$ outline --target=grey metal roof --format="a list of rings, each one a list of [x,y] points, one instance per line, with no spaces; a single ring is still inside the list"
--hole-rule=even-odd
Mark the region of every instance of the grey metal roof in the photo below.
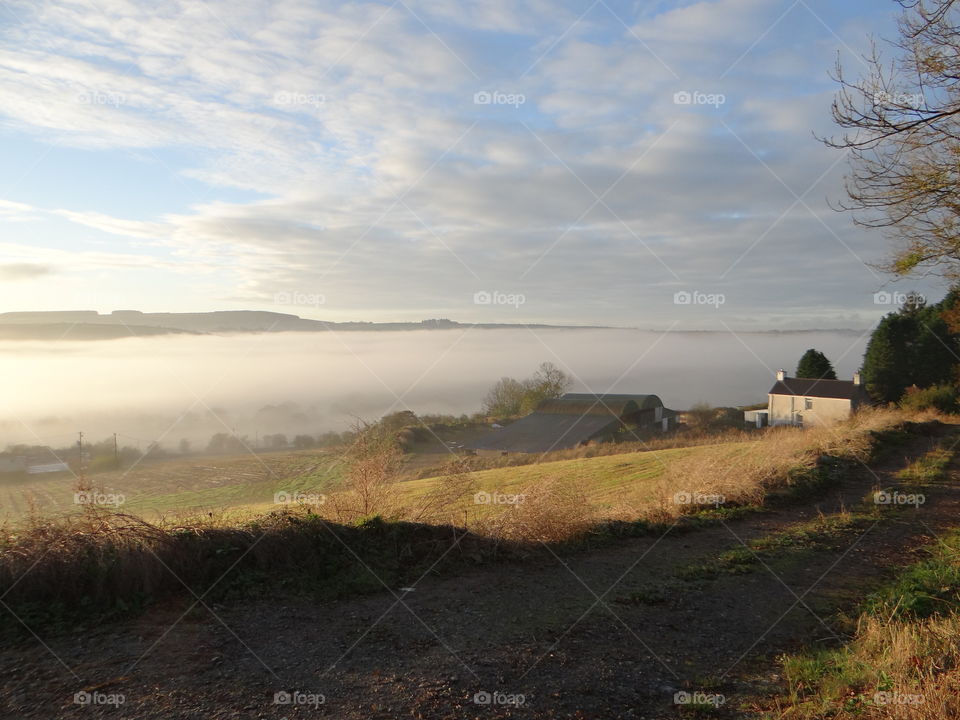
[[[544,412],[537,411],[475,441],[470,447],[477,450],[496,450],[507,452],[539,453],[574,447],[607,430],[612,430],[619,426],[619,419],[608,412],[601,414],[584,414]]]
[[[477,450],[498,450],[506,452],[538,453],[575,447],[599,434],[613,431],[618,427],[622,418],[646,409],[662,407],[662,401],[655,395],[568,393],[559,398],[545,400],[538,405],[535,412],[477,440],[470,447]],[[668,417],[668,411],[664,410],[664,417]]]
[[[568,412],[598,414],[614,414],[619,417],[638,410],[662,407],[663,403],[657,395],[622,394],[566,393],[561,398],[546,400],[535,409],[539,412]]]

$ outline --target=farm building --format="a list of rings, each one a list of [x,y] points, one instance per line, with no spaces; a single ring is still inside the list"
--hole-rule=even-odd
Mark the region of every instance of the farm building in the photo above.
[[[869,397],[861,381],[860,373],[855,373],[852,381],[848,381],[785,377],[785,371],[779,370],[775,384],[768,393],[768,416],[770,425],[820,426],[827,425],[846,419],[859,407],[870,403]]]
[[[569,393],[557,399],[545,400],[529,415],[478,439],[468,446],[479,454],[538,453],[576,447],[587,443],[612,440],[615,433],[624,428],[668,430],[676,426],[676,412],[665,407],[657,395],[609,394],[602,395]]]

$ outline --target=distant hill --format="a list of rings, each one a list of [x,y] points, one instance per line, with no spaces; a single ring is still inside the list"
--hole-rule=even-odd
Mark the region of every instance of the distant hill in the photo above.
[[[446,319],[431,319],[418,322],[333,322],[305,319],[293,314],[262,311],[222,311],[195,313],[145,313],[133,310],[123,310],[104,315],[94,311],[9,312],[0,314],[0,339],[69,339],[78,340],[101,339],[174,333],[213,334],[227,333],[300,332],[313,332],[326,330],[347,331],[385,331],[438,330],[464,328],[558,328],[575,329],[601,326],[575,326],[539,324],[461,323]]]

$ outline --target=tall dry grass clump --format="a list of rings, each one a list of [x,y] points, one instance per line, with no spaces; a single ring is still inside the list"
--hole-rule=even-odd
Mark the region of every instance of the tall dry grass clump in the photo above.
[[[832,426],[810,428],[780,427],[771,428],[751,442],[707,448],[670,463],[655,484],[650,505],[642,516],[661,520],[680,515],[697,507],[719,503],[746,504],[761,502],[770,489],[787,487],[813,470],[823,456],[864,462],[869,459],[874,447],[876,433],[892,429],[903,423],[907,417],[900,410],[869,408],[859,412],[845,422]],[[926,413],[923,418],[910,416],[912,420],[931,419]]]
[[[474,524],[479,534],[505,540],[548,543],[568,541],[582,535],[593,525],[596,519],[582,480],[546,478],[522,488],[519,492],[503,495],[501,501],[491,500],[492,512],[478,518]]]

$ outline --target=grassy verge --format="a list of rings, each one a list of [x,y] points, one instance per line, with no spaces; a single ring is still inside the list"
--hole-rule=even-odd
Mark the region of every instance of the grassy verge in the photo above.
[[[955,449],[940,446],[934,449],[912,463],[898,473],[897,477],[905,482],[921,484],[940,482],[946,478],[948,468],[955,455]]]
[[[724,574],[744,574],[761,568],[762,564],[787,559],[795,560],[807,553],[838,549],[848,544],[850,536],[861,533],[876,521],[876,515],[868,512],[841,512],[833,515],[822,515],[813,520],[795,525],[783,531],[751,539],[743,546],[720,553],[716,557],[682,567],[677,572],[677,577],[682,580],[695,581],[712,579]]]
[[[915,718],[919,720],[946,720],[960,716],[960,531],[955,531],[930,550],[928,558],[904,570],[896,581],[868,598],[856,623],[855,632],[847,644],[838,648],[817,650],[783,657],[782,663],[788,694],[780,700],[772,717],[788,720],[875,718]]]

